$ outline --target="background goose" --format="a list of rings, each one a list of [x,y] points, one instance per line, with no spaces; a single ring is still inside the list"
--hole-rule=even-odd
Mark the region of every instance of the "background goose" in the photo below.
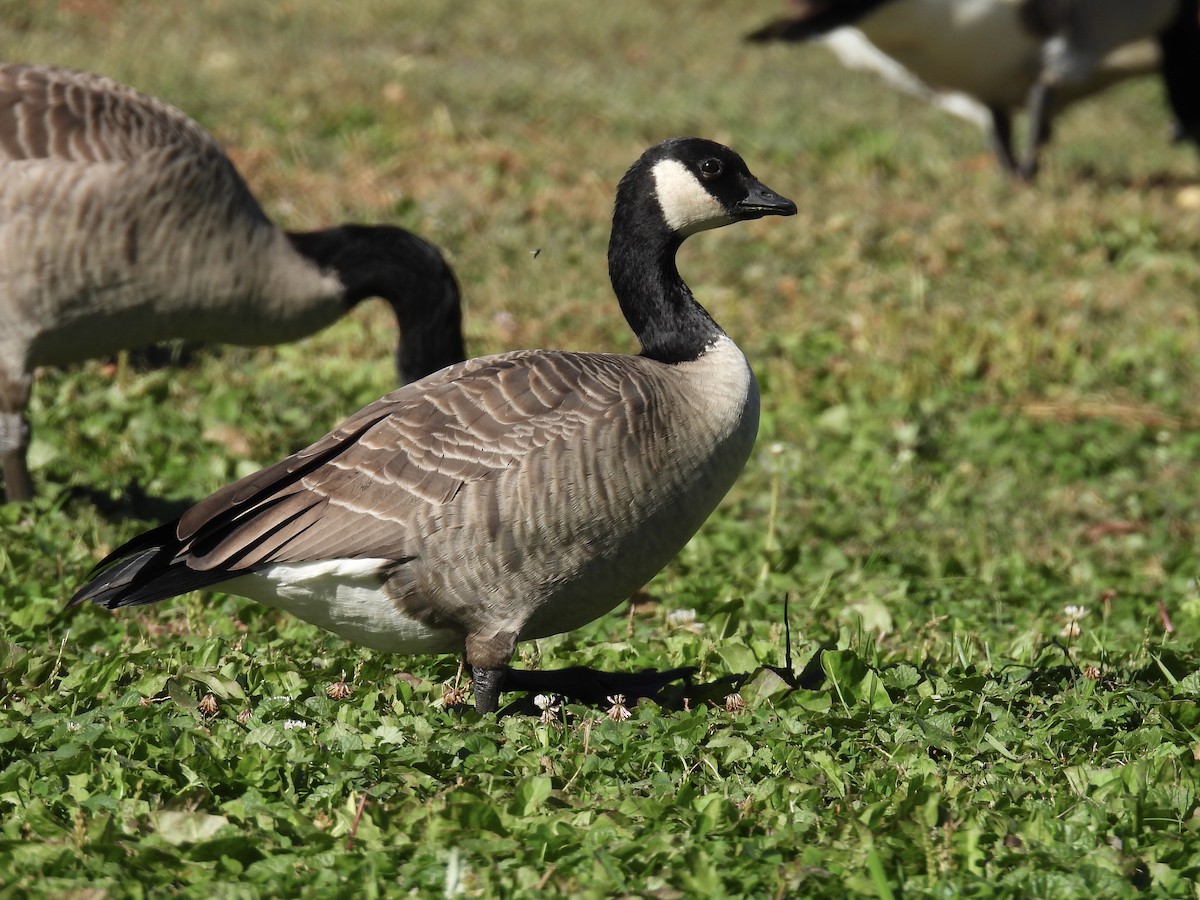
[[[920,99],[972,124],[991,136],[994,123],[992,111],[972,95],[960,91],[934,88],[877,47],[858,28],[840,27],[816,40],[831,51],[846,68],[870,72],[881,78],[892,88]],[[1161,69],[1161,55],[1154,41],[1142,40],[1124,46],[1104,57],[1090,77],[1077,83],[1060,85],[1053,95],[1053,112],[1061,112],[1066,106],[1083,99],[1125,79],[1153,73]],[[1012,158],[1011,146],[1006,146],[1002,152],[1001,162]]]
[[[112,608],[158,600],[211,585],[283,609],[355,642],[394,652],[466,652],[481,713],[494,710],[515,642],[573,629],[605,613],[652,577],[691,537],[731,486],[755,443],[759,406],[756,382],[740,350],[700,306],[677,273],[674,254],[688,235],[734,222],[796,212],[796,205],[757,182],[737,153],[711,141],[681,137],[654,146],[631,167],[618,186],[608,255],[611,280],[623,313],[643,346],[641,356],[538,350],[521,351],[468,361],[393,392],[354,415],[329,435],[286,460],[219,490],[180,517],[125,544],[102,562],[103,571],[74,595],[72,605],[87,600]]]
[[[1149,0],[1132,4],[1125,0],[794,0],[792,15],[770,22],[747,36],[750,41],[808,40],[854,24],[872,44],[932,90],[958,92],[977,100],[988,112],[990,136],[999,162],[1007,171],[1028,179],[1036,173],[1038,152],[1049,136],[1051,118],[1066,105],[1129,77],[1160,71],[1181,133],[1200,145],[1200,22],[1197,17],[1197,0]],[[845,40],[833,47],[843,60],[879,71],[894,84],[912,92],[912,84]],[[1012,113],[1028,104],[1031,110],[1030,138],[1023,161],[1018,163],[1012,144]]]
[[[25,457],[31,436],[26,414],[35,366],[66,364],[170,338],[267,345],[293,340],[326,326],[363,299],[380,296],[394,307],[401,329],[397,363],[402,381],[411,381],[464,358],[459,291],[454,275],[439,251],[422,239],[396,227],[350,225],[309,233],[284,233],[270,222],[218,144],[193,121],[171,106],[103,77],[61,68],[3,63],[0,67],[0,454],[9,499],[28,499],[33,494]]]
[[[986,132],[992,127],[992,118],[987,108],[970,95],[956,91],[936,90],[921,80],[897,61],[880,50],[857,28],[840,27],[816,40],[835,54],[842,65],[851,69],[869,72],[881,78],[892,88],[915,97],[969,122]]]

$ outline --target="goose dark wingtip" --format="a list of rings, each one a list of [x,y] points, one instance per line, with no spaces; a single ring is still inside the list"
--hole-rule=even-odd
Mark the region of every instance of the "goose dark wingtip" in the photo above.
[[[124,556],[113,561],[105,560],[89,573],[89,580],[75,592],[67,604],[68,608],[76,607],[86,602],[91,602],[113,610],[133,602],[126,600],[126,593],[135,586],[135,578],[142,569],[160,550],[157,546],[140,551],[131,556]]]
[[[135,537],[114,550],[97,563],[88,574],[86,583],[80,586],[68,601],[66,607],[71,608],[90,602],[112,609],[147,601],[137,599],[137,592],[144,589],[146,582],[136,580],[142,570],[176,539],[177,520],[172,520]]]

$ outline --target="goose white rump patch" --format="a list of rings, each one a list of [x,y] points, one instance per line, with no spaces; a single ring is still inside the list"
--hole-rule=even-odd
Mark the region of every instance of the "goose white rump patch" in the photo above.
[[[463,636],[447,629],[436,629],[405,614],[385,591],[382,572],[396,562],[386,559],[341,559],[306,563],[278,564],[223,583],[222,589],[289,613],[352,642],[376,650],[406,654],[462,651]]]
[[[720,201],[710,193],[696,176],[677,160],[665,159],[655,163],[652,171],[657,199],[668,227],[683,236],[729,224],[734,221]]]

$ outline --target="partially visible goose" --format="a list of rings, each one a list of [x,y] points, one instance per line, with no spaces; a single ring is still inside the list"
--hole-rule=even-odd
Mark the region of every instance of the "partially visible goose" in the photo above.
[[[243,344],[272,344],[294,340],[328,325],[363,299],[379,296],[394,307],[401,330],[397,364],[404,383],[464,359],[458,286],[451,270],[436,247],[398,227],[349,225],[318,232],[288,233],[273,226],[215,140],[179,110],[99,75],[38,65],[0,64],[0,455],[9,499],[29,499],[33,492],[25,459],[31,432],[25,415],[35,366],[67,364],[171,338]]]
[[[1155,36],[1161,53],[1161,70],[1168,101],[1176,120],[1176,136],[1200,147],[1200,0],[1072,0],[1038,0],[1026,14],[1026,20],[1045,40],[1042,71],[1029,100],[1031,147],[1035,148],[1048,137],[1052,115],[1061,98],[1068,98],[1102,71],[1104,60],[1118,54],[1130,41]],[[1037,170],[1036,155],[1029,156],[1023,170],[1028,176]]]
[[[987,108],[970,95],[956,91],[936,90],[922,81],[897,61],[872,44],[860,30],[850,27],[840,27],[816,40],[832,52],[846,68],[869,72],[881,78],[892,88],[931,104],[974,125],[986,133],[992,126],[992,118]]]
[[[992,144],[1001,165],[1012,174],[1029,179],[1036,173],[1040,148],[1049,137],[1050,119],[1066,105],[1129,77],[1161,71],[1171,106],[1183,135],[1200,144],[1200,26],[1196,0],[891,0],[794,0],[792,15],[771,22],[748,35],[750,41],[799,41],[827,35],[853,24],[876,48],[933,90],[966,94],[987,108]],[[842,57],[883,72],[891,82],[911,91],[913,84],[855,50],[851,42],[839,41],[833,49]],[[1020,163],[1013,150],[1012,114],[1028,105],[1031,113],[1030,140]]]
[[[612,609],[661,569],[699,528],[741,471],[755,440],[760,404],[755,379],[741,351],[695,300],[675,269],[675,253],[684,239],[698,231],[769,215],[793,215],[797,206],[759,183],[734,151],[706,140],[680,137],[651,147],[630,169],[618,185],[608,257],[610,277],[621,308],[643,348],[640,356],[530,349],[468,361],[393,392],[362,410],[311,447],[214,493],[177,519],[139,536],[109,555],[70,602],[92,601],[110,608],[153,602],[198,588],[216,588],[286,610],[357,643],[389,652],[465,652],[480,712],[494,711],[516,642],[574,629]]]

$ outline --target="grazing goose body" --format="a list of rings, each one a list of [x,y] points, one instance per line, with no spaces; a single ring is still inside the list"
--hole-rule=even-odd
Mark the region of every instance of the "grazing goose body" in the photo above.
[[[1028,179],[1036,173],[1039,149],[1048,138],[1051,117],[1067,105],[1126,78],[1157,71],[1162,74],[1171,106],[1186,135],[1200,144],[1200,78],[1200,24],[1197,20],[1197,0],[1148,0],[1131,4],[1128,0],[794,0],[794,14],[767,24],[749,35],[751,41],[809,40],[852,25],[906,74],[935,92],[955,92],[972,98],[986,109],[993,147],[1003,168]],[[914,83],[855,49],[849,41],[839,38],[834,48],[838,55],[879,71],[893,84],[912,92]],[[1028,105],[1031,116],[1030,139],[1023,159],[1019,163],[1012,147],[1012,113]]]
[[[881,78],[892,88],[920,99],[974,125],[989,134],[994,126],[992,111],[976,97],[961,90],[936,89],[876,46],[857,28],[841,27],[820,38],[819,42],[832,51],[846,68],[870,72]],[[1142,40],[1124,46],[1104,57],[1088,79],[1074,83],[1061,85],[1054,95],[1053,111],[1058,113],[1073,103],[1093,95],[1123,80],[1153,73],[1161,69],[1161,55],[1156,44],[1150,41]],[[1011,105],[1020,106],[1019,98]]]
[[[464,651],[475,684],[477,709],[493,711],[516,641],[573,629],[610,610],[655,574],[690,538],[731,486],[753,447],[758,421],[758,387],[742,353],[694,299],[675,268],[675,251],[688,235],[735,221],[795,213],[797,207],[756,181],[736,153],[710,141],[682,137],[655,145],[633,165],[618,186],[609,251],[609,273],[622,310],[644,349],[640,356],[533,349],[471,360],[402,388],[361,410],[328,436],[290,458],[219,490],[174,521],[134,539],[101,562],[98,574],[71,599],[116,607],[150,602],[211,585],[279,607],[361,644],[402,653]]]
[[[841,27],[818,39],[820,43],[830,50],[846,68],[869,72],[879,77],[894,89],[936,106],[949,113],[970,122],[985,132],[991,127],[991,117],[986,107],[968,94],[958,91],[937,90],[922,81],[913,73],[877,47],[857,28]]]
[[[270,222],[221,148],[200,126],[175,108],[99,75],[43,66],[0,64],[0,452],[9,499],[29,499],[32,489],[25,460],[29,439],[26,411],[35,367],[63,365],[172,338],[243,344],[273,344],[297,339],[331,323],[360,301],[377,295],[393,306],[401,329],[397,363],[403,382],[414,380],[464,358],[458,283],[440,251],[422,239],[395,227],[351,225],[306,234],[282,232]]]

